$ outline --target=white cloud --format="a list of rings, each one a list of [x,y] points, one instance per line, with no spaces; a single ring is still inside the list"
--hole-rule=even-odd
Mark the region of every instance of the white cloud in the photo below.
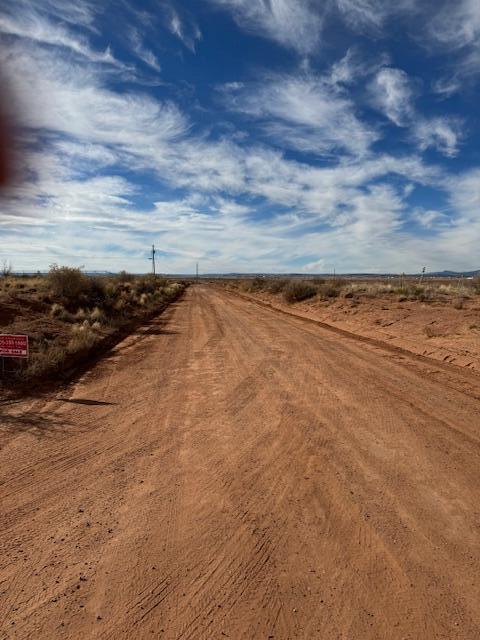
[[[97,51],[91,48],[87,40],[74,34],[69,30],[33,12],[25,12],[21,15],[13,16],[0,14],[0,32],[6,34],[28,39],[37,43],[59,47],[67,49],[91,62],[123,66],[112,54],[109,48],[104,51]]]
[[[430,35],[438,41],[448,46],[456,48],[461,48],[473,44],[478,44],[478,39],[480,35],[480,5],[477,0],[460,0],[457,2],[447,2],[429,23],[429,27]]]
[[[459,211],[462,215],[479,223],[480,219],[478,213],[480,210],[480,169],[476,168],[468,171],[458,176],[452,177],[448,182],[451,201],[454,209]]]
[[[173,35],[180,39],[180,40],[190,51],[195,52],[197,41],[202,39],[202,34],[199,27],[190,15],[180,15],[176,9],[168,3],[164,8],[166,23],[167,27]]]
[[[405,126],[409,123],[413,116],[414,111],[413,106],[413,92],[410,80],[408,76],[403,70],[389,67],[381,69],[377,74],[371,86],[373,101],[376,107],[386,115],[392,122],[398,126]]]
[[[459,142],[461,138],[461,124],[460,119],[448,116],[424,117],[417,112],[414,105],[414,93],[409,76],[403,70],[392,68],[383,68],[378,72],[374,81],[371,85],[373,104],[389,118],[396,126],[409,128],[411,137],[422,152],[431,147],[449,158],[457,155]]]
[[[323,20],[317,5],[309,0],[270,0],[266,2],[262,0],[210,0],[210,2],[231,12],[234,19],[243,29],[270,39],[285,47],[293,49],[302,55],[307,55],[315,51],[319,43]]]
[[[361,122],[356,115],[353,102],[332,87],[329,78],[323,79],[306,73],[302,76],[275,76],[263,80],[250,86],[235,89],[225,88],[225,102],[229,108],[254,118],[261,123],[264,130],[271,138],[284,146],[304,151],[327,155],[338,150],[356,155],[364,155],[378,136],[373,128]]]
[[[105,88],[98,70],[66,61],[41,50],[16,47],[4,57],[3,68],[10,80],[18,100],[23,106],[19,115],[24,126],[67,134],[88,142],[114,145],[135,155],[141,155],[151,148],[160,150],[165,141],[174,139],[186,131],[188,124],[176,107],[170,103],[162,104],[149,96],[136,93],[117,93]]]
[[[435,210],[425,210],[420,208],[416,208],[413,212],[413,219],[424,228],[431,229],[437,228],[445,225],[450,226],[450,221],[449,217],[445,213]]]
[[[416,7],[415,0],[336,0],[337,7],[343,15],[348,24],[355,29],[372,28],[377,30],[381,28],[388,19],[402,12],[406,12],[411,13]]]
[[[389,64],[389,55],[384,53],[374,58],[370,56],[361,56],[358,50],[350,47],[344,57],[332,65],[329,75],[329,81],[334,85],[347,86],[362,81],[367,77],[378,71],[382,67],[384,67]]]
[[[65,0],[16,0],[15,5],[16,12],[24,14],[33,11],[53,16],[60,20],[67,22],[75,26],[82,26],[94,30],[94,24],[97,14],[100,9],[97,3],[90,0],[77,0],[74,2],[65,2]]]
[[[456,54],[451,63],[453,70],[449,75],[436,81],[434,86],[438,93],[450,95],[461,89],[464,85],[465,79],[471,76],[477,76],[480,72],[480,3],[476,0],[460,0],[456,2],[446,2],[440,10],[435,13],[429,22],[427,32],[431,44],[443,51],[447,50],[451,56]]]
[[[457,155],[459,141],[461,137],[461,133],[460,122],[454,118],[442,117],[437,117],[429,120],[417,118],[413,130],[413,135],[419,143],[421,151],[432,147],[448,157],[453,157]]]
[[[161,72],[161,66],[159,61],[153,51],[144,46],[141,35],[136,28],[132,28],[130,32],[129,37],[131,43],[132,49],[136,56],[146,64],[157,72]]]

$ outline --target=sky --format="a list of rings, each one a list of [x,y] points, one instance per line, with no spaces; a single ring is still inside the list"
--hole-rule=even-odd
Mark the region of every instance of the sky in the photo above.
[[[0,9],[0,71],[10,117],[15,120],[18,152],[16,184],[0,197],[0,259],[10,261],[16,271],[45,270],[52,264],[80,266],[88,270],[147,272],[152,242],[157,248],[157,271],[168,273],[193,273],[197,262],[201,272],[413,272],[480,268],[480,0],[230,0],[16,0]]]

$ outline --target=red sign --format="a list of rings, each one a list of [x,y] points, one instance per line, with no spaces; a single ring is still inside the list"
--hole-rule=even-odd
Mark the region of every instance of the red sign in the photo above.
[[[24,335],[14,335],[0,334],[0,357],[7,357],[28,358],[28,336]]]

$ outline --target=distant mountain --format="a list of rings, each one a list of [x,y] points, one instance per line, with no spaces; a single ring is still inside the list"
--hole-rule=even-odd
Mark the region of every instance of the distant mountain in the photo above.
[[[457,272],[446,270],[445,271],[428,273],[424,275],[427,277],[443,277],[447,278],[464,277],[480,277],[480,270],[473,271]]]

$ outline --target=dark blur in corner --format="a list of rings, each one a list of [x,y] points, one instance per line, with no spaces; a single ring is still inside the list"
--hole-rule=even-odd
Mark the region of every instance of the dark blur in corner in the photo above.
[[[7,115],[8,111],[11,111],[13,100],[8,84],[0,71],[0,188],[5,188],[13,179],[13,175],[14,155],[13,151],[14,143],[14,128],[13,123]]]

